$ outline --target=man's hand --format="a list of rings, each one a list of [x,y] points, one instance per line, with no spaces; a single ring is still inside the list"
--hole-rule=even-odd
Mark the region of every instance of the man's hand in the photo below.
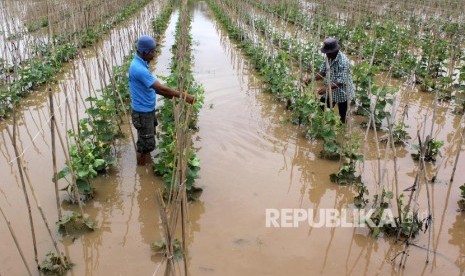
[[[304,78],[300,81],[305,85],[307,85],[313,80],[311,78],[307,77],[308,78]]]
[[[192,104],[194,103],[196,99],[195,98],[195,97],[189,94],[185,93],[183,93],[181,97],[183,97],[186,101],[187,103]]]
[[[319,88],[317,93],[319,94],[317,95],[321,95],[326,94],[326,86],[322,86],[324,87]]]

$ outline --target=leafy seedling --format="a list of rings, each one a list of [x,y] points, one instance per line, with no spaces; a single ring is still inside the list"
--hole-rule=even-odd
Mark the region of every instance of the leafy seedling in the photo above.
[[[96,223],[88,218],[84,218],[82,215],[75,212],[69,214],[61,217],[61,219],[56,223],[60,232],[64,235],[75,235],[90,231],[96,230]]]
[[[46,256],[45,260],[41,263],[39,268],[42,273],[46,275],[63,275],[67,270],[71,269],[71,268],[73,264],[68,260],[66,256],[62,254],[62,258],[64,261],[64,263],[62,263],[61,258],[56,255],[55,253],[49,252]]]
[[[168,252],[166,243],[163,239],[158,241],[151,244],[151,249],[157,253],[157,254],[161,254],[166,257],[170,257],[172,256],[168,256]],[[182,249],[182,245],[178,239],[175,239],[173,244],[174,256],[173,256],[175,260],[180,260],[182,259],[184,254]]]

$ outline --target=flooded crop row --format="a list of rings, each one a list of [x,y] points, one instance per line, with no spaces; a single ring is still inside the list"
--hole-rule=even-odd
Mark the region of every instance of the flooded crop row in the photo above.
[[[204,189],[198,198],[183,206],[182,214],[187,215],[185,228],[178,227],[172,234],[180,240],[184,258],[175,262],[174,275],[184,275],[184,265],[191,275],[250,275],[419,274],[426,275],[465,273],[465,214],[459,210],[462,196],[459,188],[464,182],[462,144],[463,118],[458,101],[444,99],[436,86],[425,93],[406,76],[393,78],[393,70],[400,63],[382,60],[391,54],[381,43],[367,51],[365,41],[348,37],[341,49],[352,61],[357,103],[351,108],[369,112],[354,113],[345,127],[329,119],[318,129],[320,109],[310,109],[320,82],[304,87],[299,77],[312,75],[310,67],[322,65],[325,57],[319,54],[319,36],[308,32],[305,27],[318,28],[293,13],[293,4],[307,5],[309,13],[320,10],[321,4],[303,1],[195,1],[186,6],[174,1],[151,2],[140,11],[102,36],[96,45],[79,51],[76,58],[65,64],[55,83],[47,83],[22,100],[16,111],[18,144],[23,168],[36,192],[60,249],[75,264],[68,274],[83,275],[162,275],[171,256],[155,253],[150,246],[155,242],[166,241],[167,228],[158,195],[167,186],[166,179],[155,174],[152,164],[137,167],[132,136],[135,132],[130,122],[123,116],[118,126],[122,134],[110,146],[114,164],[91,180],[95,196],[83,204],[84,216],[97,223],[95,230],[81,235],[62,236],[54,225],[58,216],[52,177],[53,168],[48,89],[53,92],[58,131],[64,138],[67,131],[77,127],[76,122],[88,116],[85,112],[92,104],[86,97],[102,97],[102,89],[113,84],[117,68],[133,55],[134,44],[142,33],[160,37],[159,52],[149,69],[172,86],[173,60],[186,58],[175,54],[184,43],[189,43],[187,35],[175,37],[180,32],[188,32],[192,45],[181,51],[192,51],[189,64],[193,79],[203,87],[206,95],[195,126],[190,133],[200,169],[195,185]],[[29,267],[35,268],[33,245],[17,160],[9,134],[13,131],[13,119],[0,121],[0,176],[0,207],[10,221]],[[412,228],[419,223],[405,219],[397,237],[382,229],[327,224],[346,211],[345,221],[353,221],[355,212],[372,210],[390,210],[397,219],[409,205],[422,222],[420,230]],[[8,250],[0,251],[0,275],[28,275],[5,221],[0,217],[0,241]],[[31,198],[40,261],[53,248],[40,214]],[[417,161],[410,155],[418,153],[414,145],[427,140],[426,135],[444,143],[435,147],[441,153],[434,156],[435,161]],[[343,166],[354,170],[353,175],[362,182],[339,186],[329,175],[340,173]],[[162,34],[154,34],[154,19],[172,3],[176,3]],[[391,144],[390,119],[404,122],[404,144]],[[69,194],[59,191],[59,205],[63,213],[79,212],[78,206],[69,202]],[[321,156],[330,142],[337,146],[340,158],[330,160]],[[158,148],[152,156],[155,165],[164,149],[161,119],[157,140]],[[321,37],[346,30],[329,24],[319,26]],[[59,171],[65,166],[66,156],[57,140],[57,162]],[[190,16],[190,28],[176,28],[177,22],[183,22],[187,6]],[[353,164],[345,163],[348,148],[360,158]],[[325,127],[335,133],[333,141],[324,136]],[[377,95],[367,100],[358,98],[368,91]],[[58,183],[62,189],[68,183],[62,178]],[[270,214],[280,218],[270,225]],[[158,110],[171,101],[159,101]],[[24,22],[24,15],[17,13],[18,22]],[[462,92],[460,86],[453,86],[458,96]],[[423,76],[435,77],[431,70]],[[40,273],[35,269],[31,269],[33,276]],[[301,221],[295,221],[297,211]]]

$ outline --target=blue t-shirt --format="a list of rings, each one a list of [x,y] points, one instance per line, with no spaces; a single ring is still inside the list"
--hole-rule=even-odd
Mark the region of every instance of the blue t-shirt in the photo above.
[[[148,63],[136,54],[130,65],[129,70],[129,86],[131,98],[132,106],[132,110],[140,112],[152,112],[155,108],[156,100],[155,91],[151,86],[157,81],[156,77],[152,75],[149,69]]]

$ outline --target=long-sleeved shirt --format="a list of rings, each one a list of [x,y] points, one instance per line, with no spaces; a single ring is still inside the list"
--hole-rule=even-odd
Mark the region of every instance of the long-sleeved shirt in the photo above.
[[[340,51],[337,56],[334,60],[329,60],[330,74],[330,82],[329,84],[340,83],[343,85],[337,88],[332,89],[333,102],[338,103],[347,101],[347,95],[352,99],[354,98],[354,87],[350,70],[350,62],[345,55]],[[328,85],[326,78],[326,62],[320,68],[320,74],[323,76],[325,85]]]

